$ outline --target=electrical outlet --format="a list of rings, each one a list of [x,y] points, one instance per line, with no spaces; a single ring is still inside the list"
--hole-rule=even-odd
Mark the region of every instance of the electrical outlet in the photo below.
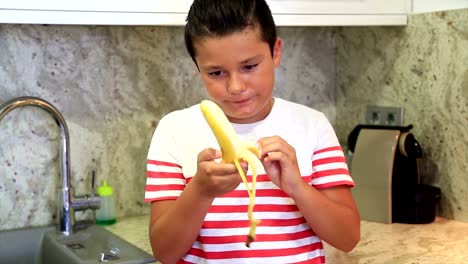
[[[382,106],[368,105],[366,113],[366,120],[367,124],[378,125],[399,126],[403,126],[404,109],[401,107],[392,107]]]

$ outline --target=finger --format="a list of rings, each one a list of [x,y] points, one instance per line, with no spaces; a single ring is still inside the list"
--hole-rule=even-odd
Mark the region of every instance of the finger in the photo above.
[[[204,173],[205,174],[213,176],[225,176],[231,174],[235,174],[237,173],[237,169],[235,165],[230,163],[216,162],[212,160],[210,161],[203,161],[199,163],[199,167]]]
[[[284,153],[285,151],[285,149],[280,142],[269,142],[269,143],[262,145],[261,159],[266,157],[272,153],[277,152]]]
[[[262,148],[264,148],[268,146],[279,144],[283,142],[286,143],[281,137],[277,136],[273,136],[269,137],[265,137],[258,140],[257,143]]]
[[[272,137],[264,138],[260,140],[259,141],[261,152],[261,158],[262,158],[266,157],[269,153],[276,152],[280,152],[285,154],[286,156],[295,157],[295,149],[280,137],[279,136],[276,136]]]
[[[269,152],[263,159],[267,164],[275,161],[280,162],[278,163],[283,164],[289,160],[288,156],[281,152]]]
[[[249,166],[248,162],[244,161],[243,159],[240,163],[241,166],[245,173],[248,169],[248,165]]]
[[[230,163],[217,163],[213,165],[213,173],[216,173],[214,174],[222,176],[224,175],[235,174],[238,172],[236,167],[234,164]]]
[[[197,158],[197,162],[199,163],[205,161],[211,161],[222,157],[222,155],[221,151],[212,148],[208,148],[203,150],[198,154]]]

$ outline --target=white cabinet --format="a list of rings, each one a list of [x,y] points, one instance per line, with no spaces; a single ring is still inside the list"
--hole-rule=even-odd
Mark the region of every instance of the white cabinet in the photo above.
[[[278,25],[311,25],[324,26],[347,25],[407,25],[407,17],[411,4],[410,0],[316,0],[267,0]]]
[[[468,0],[446,0],[442,1],[438,0],[412,0],[412,13],[414,14],[419,13],[423,13],[441,11],[457,9],[461,9],[468,8]]]
[[[7,0],[0,0],[0,23],[60,24],[111,25],[183,25],[192,0],[79,0],[75,1],[65,0],[17,0],[13,1]],[[409,0],[277,0],[267,0],[274,15],[276,23],[281,26],[322,26],[345,25],[405,25],[407,21],[407,15],[410,7]]]
[[[75,1],[65,0],[17,0],[13,1],[7,0],[0,0],[0,23],[19,23],[42,24],[73,24],[96,25],[182,25],[184,22],[192,0],[79,0]]]

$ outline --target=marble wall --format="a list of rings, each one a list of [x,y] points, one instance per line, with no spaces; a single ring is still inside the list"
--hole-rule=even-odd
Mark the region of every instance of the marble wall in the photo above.
[[[345,143],[348,134],[356,124],[361,123],[365,120],[366,105],[400,106],[405,109],[405,124],[414,124],[413,132],[423,148],[423,156],[421,170],[422,182],[440,187],[442,192],[440,215],[468,222],[468,178],[466,174],[468,170],[468,38],[468,9],[454,11],[423,14],[410,16],[409,25],[405,27],[360,27],[340,28],[336,34],[337,52],[337,113],[336,126],[340,140]]]
[[[140,27],[0,25],[0,103],[18,96],[36,96],[48,101],[60,110],[67,122],[70,133],[72,183],[76,194],[91,192],[91,171],[95,168],[97,185],[106,179],[116,192],[118,217],[139,215],[148,213],[149,205],[143,203],[146,174],[146,154],[152,133],[159,119],[170,111],[197,103],[206,96],[195,67],[185,51],[182,27]],[[59,181],[59,132],[52,118],[43,110],[32,107],[23,107],[8,114],[0,123],[0,230],[29,226],[51,224],[55,215],[56,193]],[[335,59],[336,49],[334,33],[328,28],[281,28],[278,33],[285,39],[282,65],[277,71],[276,95],[311,106],[324,112],[334,124],[335,117]],[[80,219],[93,217],[88,213],[79,215]]]
[[[152,133],[159,119],[170,111],[197,103],[206,96],[193,64],[185,51],[182,27],[140,27],[0,25],[0,104],[17,96],[37,96],[50,102],[60,110],[67,122],[70,133],[72,182],[76,194],[90,193],[91,171],[96,168],[96,181],[99,185],[105,179],[116,189],[118,217],[148,214],[149,206],[143,203],[146,153]],[[276,95],[322,110],[335,125],[340,140],[344,145],[348,134],[355,125],[364,121],[366,104],[401,106],[405,108],[405,123],[415,125],[413,131],[424,150],[422,169],[423,182],[442,187],[441,215],[468,222],[468,181],[464,175],[468,169],[468,159],[465,148],[468,144],[467,124],[468,66],[468,10],[412,15],[408,27],[358,27],[324,28],[314,27],[280,28],[279,33],[284,41],[282,66],[277,70]],[[0,230],[28,226],[50,224],[55,216],[56,192],[59,180],[59,134],[56,124],[45,111],[30,106],[13,111],[0,121]],[[88,212],[80,218],[92,217]]]

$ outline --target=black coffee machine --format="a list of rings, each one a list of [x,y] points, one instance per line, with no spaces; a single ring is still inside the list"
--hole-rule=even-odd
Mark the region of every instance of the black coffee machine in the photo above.
[[[363,220],[386,223],[391,223],[395,222],[416,224],[417,223],[429,223],[434,221],[436,213],[436,205],[440,198],[440,189],[429,185],[421,184],[419,176],[418,162],[422,155],[422,148],[411,132],[412,125],[405,126],[357,125],[348,136],[348,150],[353,153],[350,168],[351,174],[356,184],[352,191]]]

